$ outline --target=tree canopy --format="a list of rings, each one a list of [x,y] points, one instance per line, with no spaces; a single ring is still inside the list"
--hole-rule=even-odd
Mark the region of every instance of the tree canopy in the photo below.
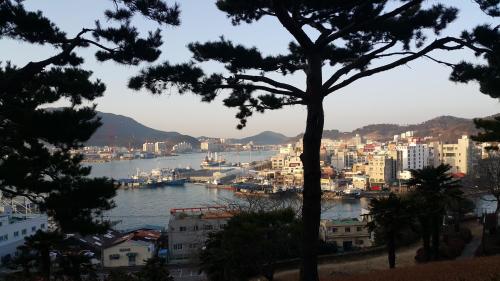
[[[110,9],[104,11],[106,23],[96,22],[94,27],[83,27],[80,32],[72,36],[63,31],[40,11],[30,11],[25,8],[22,1],[5,0],[0,2],[0,39],[9,39],[40,46],[49,45],[56,51],[53,56],[30,62],[23,66],[16,66],[13,61],[0,64],[0,190],[5,197],[27,197],[44,211],[65,231],[86,233],[104,230],[109,224],[96,219],[102,212],[113,207],[115,189],[111,180],[104,178],[89,178],[90,168],[81,165],[82,155],[73,155],[72,151],[81,147],[101,124],[94,107],[84,105],[103,95],[106,86],[98,79],[91,79],[92,71],[80,68],[84,60],[79,54],[82,49],[95,48],[95,56],[98,61],[112,61],[124,65],[136,65],[143,61],[152,62],[158,58],[161,52],[159,48],[163,43],[159,29],[153,30],[144,37],[132,23],[132,18],[137,15],[156,22],[160,25],[179,25],[179,10],[176,5],[170,6],[164,1],[132,0],[110,0]],[[60,109],[46,109],[56,101],[70,101],[70,106]]]

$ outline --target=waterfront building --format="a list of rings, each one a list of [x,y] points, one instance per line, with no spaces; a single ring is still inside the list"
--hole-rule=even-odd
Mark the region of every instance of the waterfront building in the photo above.
[[[220,140],[205,140],[207,141],[202,141],[200,144],[200,148],[202,152],[220,152],[224,150],[224,148],[223,144],[220,143]]]
[[[18,255],[18,251],[17,247],[23,245],[26,237],[34,235],[39,230],[43,231],[47,230],[48,224],[48,217],[44,214],[23,213],[15,212],[11,206],[0,206],[0,262],[5,259],[13,258]]]
[[[372,246],[373,244],[370,234],[367,228],[367,222],[364,220],[356,218],[349,218],[351,219],[329,220],[321,220],[320,225],[320,239],[325,242],[334,245],[338,248],[347,251],[357,248],[363,248]]]
[[[172,147],[172,151],[176,153],[181,153],[192,152],[193,149],[191,144],[186,142],[182,142],[177,144]]]
[[[229,220],[234,214],[225,207],[218,207],[187,208],[171,209],[167,232],[168,234],[169,255],[170,263],[189,263],[197,260],[199,253],[208,237],[209,233],[223,229]]]
[[[165,142],[155,142],[154,145],[154,151],[149,150],[145,150],[143,144],[143,151],[147,152],[152,153],[154,152],[155,154],[160,155],[164,154],[168,152],[167,143]],[[149,145],[146,146],[147,149],[151,149]]]
[[[356,189],[366,190],[368,188],[369,184],[369,177],[366,175],[353,175],[352,180],[353,187]]]
[[[142,147],[142,151],[146,153],[154,153],[155,151],[155,143],[147,142],[145,143],[144,143]]]

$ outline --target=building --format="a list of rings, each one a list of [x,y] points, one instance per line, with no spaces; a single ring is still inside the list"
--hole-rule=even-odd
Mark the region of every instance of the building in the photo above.
[[[183,153],[192,152],[193,149],[191,144],[186,142],[182,142],[177,144],[172,147],[172,151],[178,153]]]
[[[271,158],[271,168],[276,170],[280,170],[284,168],[285,163],[286,155],[282,154],[279,154],[272,157]]]
[[[382,185],[389,184],[396,179],[396,161],[389,157],[385,155],[375,155],[369,161],[367,169],[367,174],[370,179],[370,186],[378,185]]]
[[[151,143],[148,142],[144,143],[142,147],[142,151],[148,153],[155,153],[155,143]]]
[[[46,215],[42,214],[22,214],[13,211],[12,207],[8,206],[2,206],[0,209],[0,260],[17,257],[18,253],[17,247],[23,245],[26,237],[33,235],[39,230],[44,231],[48,228],[48,220]]]
[[[143,151],[152,153],[153,152],[159,155],[160,155],[164,154],[168,152],[167,143],[165,142],[158,142],[154,143],[154,151],[146,150],[143,144]],[[148,144],[146,147],[148,149],[150,148]]]
[[[402,154],[402,167],[401,171],[408,170],[413,170],[422,169],[430,165],[431,161],[430,160],[432,156],[431,150],[427,144],[415,143],[411,143],[406,146],[398,146],[397,148]]]
[[[199,253],[208,237],[209,233],[220,230],[227,224],[227,221],[234,215],[225,207],[218,207],[187,208],[173,209],[170,212],[171,216],[168,225],[168,239],[170,263],[189,263],[197,260]]]
[[[350,219],[330,220],[321,220],[320,225],[320,239],[327,243],[333,244],[339,248],[348,251],[357,248],[363,248],[372,246],[372,240],[369,232],[367,228],[367,221],[355,218]]]
[[[353,187],[356,189],[366,190],[368,188],[369,184],[369,177],[365,175],[353,175],[352,180]]]
[[[466,136],[462,136],[462,138],[458,140],[456,144],[433,143],[433,146],[436,151],[435,154],[436,158],[435,165],[443,164],[447,164],[451,166],[451,173],[461,173],[468,174],[472,172],[473,163],[476,156],[475,153],[475,149],[471,139]]]
[[[223,144],[221,144],[219,140],[205,140],[207,141],[203,141],[200,143],[200,147],[201,151],[206,152],[220,152],[224,150],[224,148]]]
[[[116,267],[139,266],[145,265],[147,260],[151,258],[155,255],[157,241],[160,237],[160,232],[153,230],[137,230],[120,237],[108,245],[103,246],[102,253],[102,263],[104,267]]]

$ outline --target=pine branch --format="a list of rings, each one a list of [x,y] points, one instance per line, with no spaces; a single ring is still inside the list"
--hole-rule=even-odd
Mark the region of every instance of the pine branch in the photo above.
[[[347,35],[352,32],[361,28],[375,24],[378,22],[383,21],[398,15],[408,10],[417,5],[421,4],[425,0],[413,0],[395,9],[380,16],[360,23],[354,22],[342,29],[324,38],[319,38],[315,44],[319,48],[323,48],[335,40]]]
[[[368,54],[361,57],[352,63],[344,67],[336,72],[326,81],[322,87],[323,91],[327,91],[340,77],[347,74],[352,70],[367,64],[379,54],[391,48],[396,45],[397,41],[394,40],[380,48],[373,51]]]
[[[246,75],[235,75],[234,77],[237,79],[246,80],[256,82],[261,82],[266,83],[274,87],[275,87],[287,90],[293,93],[291,96],[299,98],[303,97],[305,94],[303,91],[289,84],[279,82],[272,79],[264,76]]]
[[[432,51],[437,49],[441,49],[458,48],[458,46],[451,47],[447,47],[445,43],[455,42],[456,38],[450,37],[446,37],[435,41],[420,51],[383,66],[363,71],[360,72],[343,81],[340,83],[333,86],[328,89],[326,95],[345,87],[358,80],[362,78],[370,76],[374,74],[386,71],[402,65],[419,58],[424,56],[428,53]]]

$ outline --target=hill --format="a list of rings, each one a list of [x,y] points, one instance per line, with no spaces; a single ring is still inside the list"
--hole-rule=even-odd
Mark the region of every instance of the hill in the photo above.
[[[165,141],[170,145],[174,145],[180,142],[186,142],[190,143],[195,147],[199,147],[199,142],[196,138],[176,132],[166,132],[150,128],[141,124],[132,118],[120,115],[109,113],[98,112],[98,117],[100,117],[103,124],[86,143],[86,145],[106,146],[105,145],[140,147],[145,142]]]
[[[415,131],[415,137],[425,137],[430,136],[445,142],[454,142],[463,135],[472,135],[478,132],[474,125],[472,119],[461,118],[450,116],[441,116],[436,118],[429,120],[419,124],[404,125],[390,124],[377,124],[369,125],[356,129],[351,132],[341,132],[338,130],[324,130],[323,137],[333,139],[349,139],[358,134],[368,139],[380,141],[385,141],[393,139],[393,136],[409,131]],[[289,141],[296,141],[302,138],[302,134],[300,134]]]
[[[270,131],[265,131],[256,135],[240,139],[231,139],[227,140],[233,143],[237,143],[246,144],[250,142],[253,142],[253,144],[258,145],[272,145],[283,144],[287,142],[290,138],[282,134]]]

